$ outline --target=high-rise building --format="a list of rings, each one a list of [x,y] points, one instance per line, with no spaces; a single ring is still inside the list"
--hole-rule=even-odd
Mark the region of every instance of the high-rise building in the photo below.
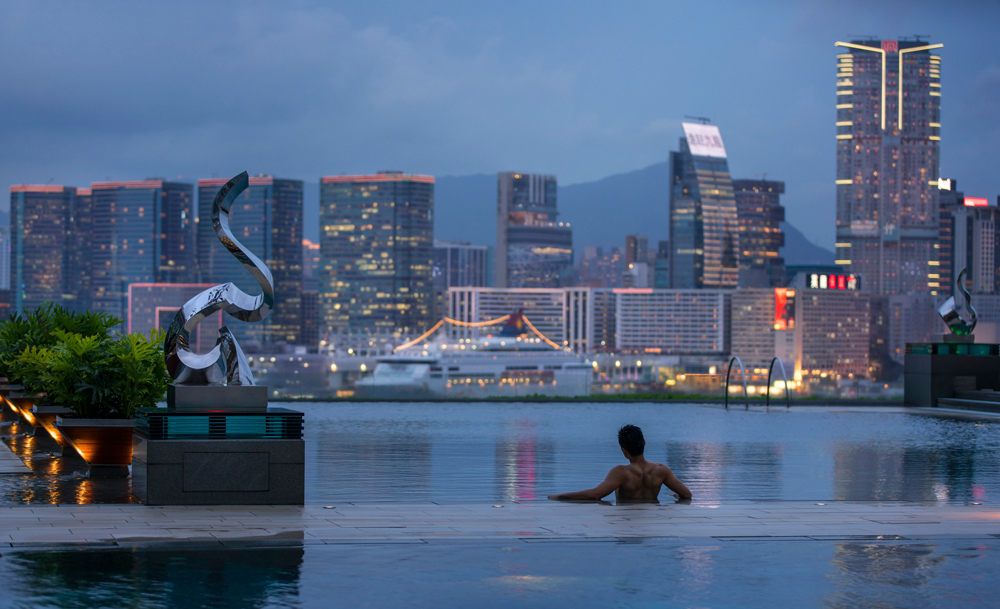
[[[434,289],[434,319],[439,319],[448,314],[447,301],[447,292],[450,287],[487,287],[488,248],[484,246],[477,246],[465,241],[448,241],[434,240],[434,264],[432,273]]]
[[[733,288],[737,286],[739,275],[739,235],[738,217],[731,178],[728,168],[726,152],[718,127],[710,124],[682,123],[685,136],[680,139],[679,152],[670,152],[670,165],[672,174],[670,198],[670,238],[671,250],[669,258],[671,287],[677,289],[706,288]]]
[[[648,263],[649,237],[641,235],[626,235],[625,259],[626,265],[638,262]]]
[[[950,276],[956,279],[963,269],[968,271],[965,278],[966,287],[971,293],[986,294],[1000,293],[1000,238],[1000,208],[989,204],[989,199],[963,196],[960,204],[950,207],[951,246],[947,252],[947,257],[951,259]],[[955,291],[954,284],[942,286],[944,295]]]
[[[837,56],[836,130],[837,146],[837,260],[848,273],[862,276],[873,297],[937,290],[928,274],[937,274],[938,198],[941,81],[940,72],[941,58],[931,52],[943,45],[916,40],[857,40],[835,43],[845,51]]]
[[[785,211],[779,200],[784,191],[784,182],[763,180],[732,180],[739,222],[739,242],[740,246],[739,263],[739,285],[745,287],[778,287],[783,285],[785,279],[784,260],[780,255],[780,248],[784,246],[784,234],[780,227],[785,218]]]
[[[266,347],[277,343],[300,344],[302,329],[303,243],[303,181],[282,179],[262,175],[249,178],[249,186],[233,203],[230,216],[230,226],[236,239],[267,264],[274,280],[275,308],[262,323],[244,323],[225,314],[224,321],[246,348]],[[219,189],[227,183],[228,179],[203,179],[198,181],[198,258],[200,281],[208,283],[232,282],[248,294],[260,294],[260,286],[243,266],[219,241],[214,232],[211,217],[212,206]]]
[[[320,336],[328,336],[330,340],[352,340],[352,336],[379,336],[383,340],[398,340],[399,336],[415,337],[428,329],[434,322],[432,318],[433,294],[432,290],[434,177],[426,175],[414,175],[397,172],[380,172],[374,175],[335,176],[323,177],[320,184],[320,267],[318,272],[319,286]]]
[[[72,284],[71,291],[73,295],[74,309],[80,313],[92,307],[92,257],[93,221],[92,188],[77,188],[74,204],[71,209],[69,242],[70,252],[67,261],[66,271]]]
[[[139,181],[92,183],[91,269],[92,307],[124,319],[128,312],[128,285],[134,283],[188,283],[196,279],[195,256],[195,215],[192,184],[150,179]]]
[[[10,287],[10,233],[8,228],[4,227],[0,227],[0,291],[9,291]]]
[[[653,288],[665,289],[670,287],[670,270],[669,266],[670,246],[670,241],[659,241],[655,260],[654,283]]]
[[[557,200],[557,182],[555,176],[501,171],[498,175],[498,207],[496,265],[496,287],[526,287],[543,288],[560,286],[573,264],[572,232],[569,223],[558,221]]]
[[[939,224],[937,249],[938,264],[937,277],[933,272],[928,275],[928,286],[933,294],[951,295],[955,291],[957,276],[953,272],[954,219],[952,211],[963,204],[964,194],[957,190],[957,180],[941,178],[938,185],[939,193]]]
[[[10,187],[11,198],[10,211],[10,282],[12,311],[21,313],[35,309],[44,302],[73,305],[73,279],[66,271],[73,254],[70,233],[72,212],[77,188],[58,185],[16,185]]]

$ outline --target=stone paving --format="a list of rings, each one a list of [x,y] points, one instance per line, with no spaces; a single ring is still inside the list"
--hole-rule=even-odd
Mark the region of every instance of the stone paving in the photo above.
[[[524,541],[560,541],[664,537],[769,538],[773,539],[916,538],[935,536],[1000,537],[1000,510],[991,506],[923,505],[906,503],[800,502],[769,502],[704,505],[694,504],[630,505],[582,504],[539,501],[515,504],[456,505],[428,503],[341,504],[336,506],[287,506],[151,507],[139,505],[33,505],[0,508],[0,547],[58,546],[66,544],[123,546],[161,542],[258,543],[423,543],[441,541],[520,539]]]

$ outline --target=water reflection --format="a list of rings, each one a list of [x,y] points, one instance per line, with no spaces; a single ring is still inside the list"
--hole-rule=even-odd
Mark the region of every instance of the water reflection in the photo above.
[[[838,609],[861,607],[940,607],[940,600],[931,589],[938,572],[947,560],[933,544],[918,544],[845,543],[835,545],[831,565],[832,569],[829,577],[837,590],[823,598],[823,606]]]
[[[783,446],[777,443],[746,442],[683,442],[673,441],[666,444],[666,463],[692,492],[699,502],[719,500],[739,496],[744,499],[773,499],[781,497]]]
[[[512,433],[498,440],[495,446],[495,462],[496,498],[500,500],[527,500],[545,497],[553,487],[555,446],[552,441],[540,441],[538,437],[537,421],[521,419],[514,422]]]
[[[52,552],[29,552],[12,555],[4,581],[10,597],[17,598],[26,606],[186,607],[279,606],[297,606],[303,550],[298,547],[273,549],[265,551],[219,550],[127,550]]]

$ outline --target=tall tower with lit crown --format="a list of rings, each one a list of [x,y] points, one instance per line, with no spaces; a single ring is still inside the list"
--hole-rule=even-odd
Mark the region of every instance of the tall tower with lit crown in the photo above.
[[[837,56],[836,130],[837,146],[837,261],[848,273],[862,275],[864,289],[877,296],[928,291],[935,294],[940,286],[938,267],[938,195],[941,85],[940,74],[941,58],[932,52],[944,45],[917,40],[858,40],[835,43],[845,51]]]

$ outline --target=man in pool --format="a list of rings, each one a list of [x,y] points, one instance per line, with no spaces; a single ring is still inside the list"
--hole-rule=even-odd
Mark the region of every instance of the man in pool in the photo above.
[[[647,461],[643,455],[645,443],[641,429],[633,425],[625,425],[618,430],[618,441],[623,454],[629,461],[629,465],[618,465],[612,468],[603,482],[593,489],[550,495],[550,500],[599,500],[615,491],[617,501],[652,501],[657,499],[661,485],[665,485],[682,500],[691,500],[691,493],[666,465]]]

